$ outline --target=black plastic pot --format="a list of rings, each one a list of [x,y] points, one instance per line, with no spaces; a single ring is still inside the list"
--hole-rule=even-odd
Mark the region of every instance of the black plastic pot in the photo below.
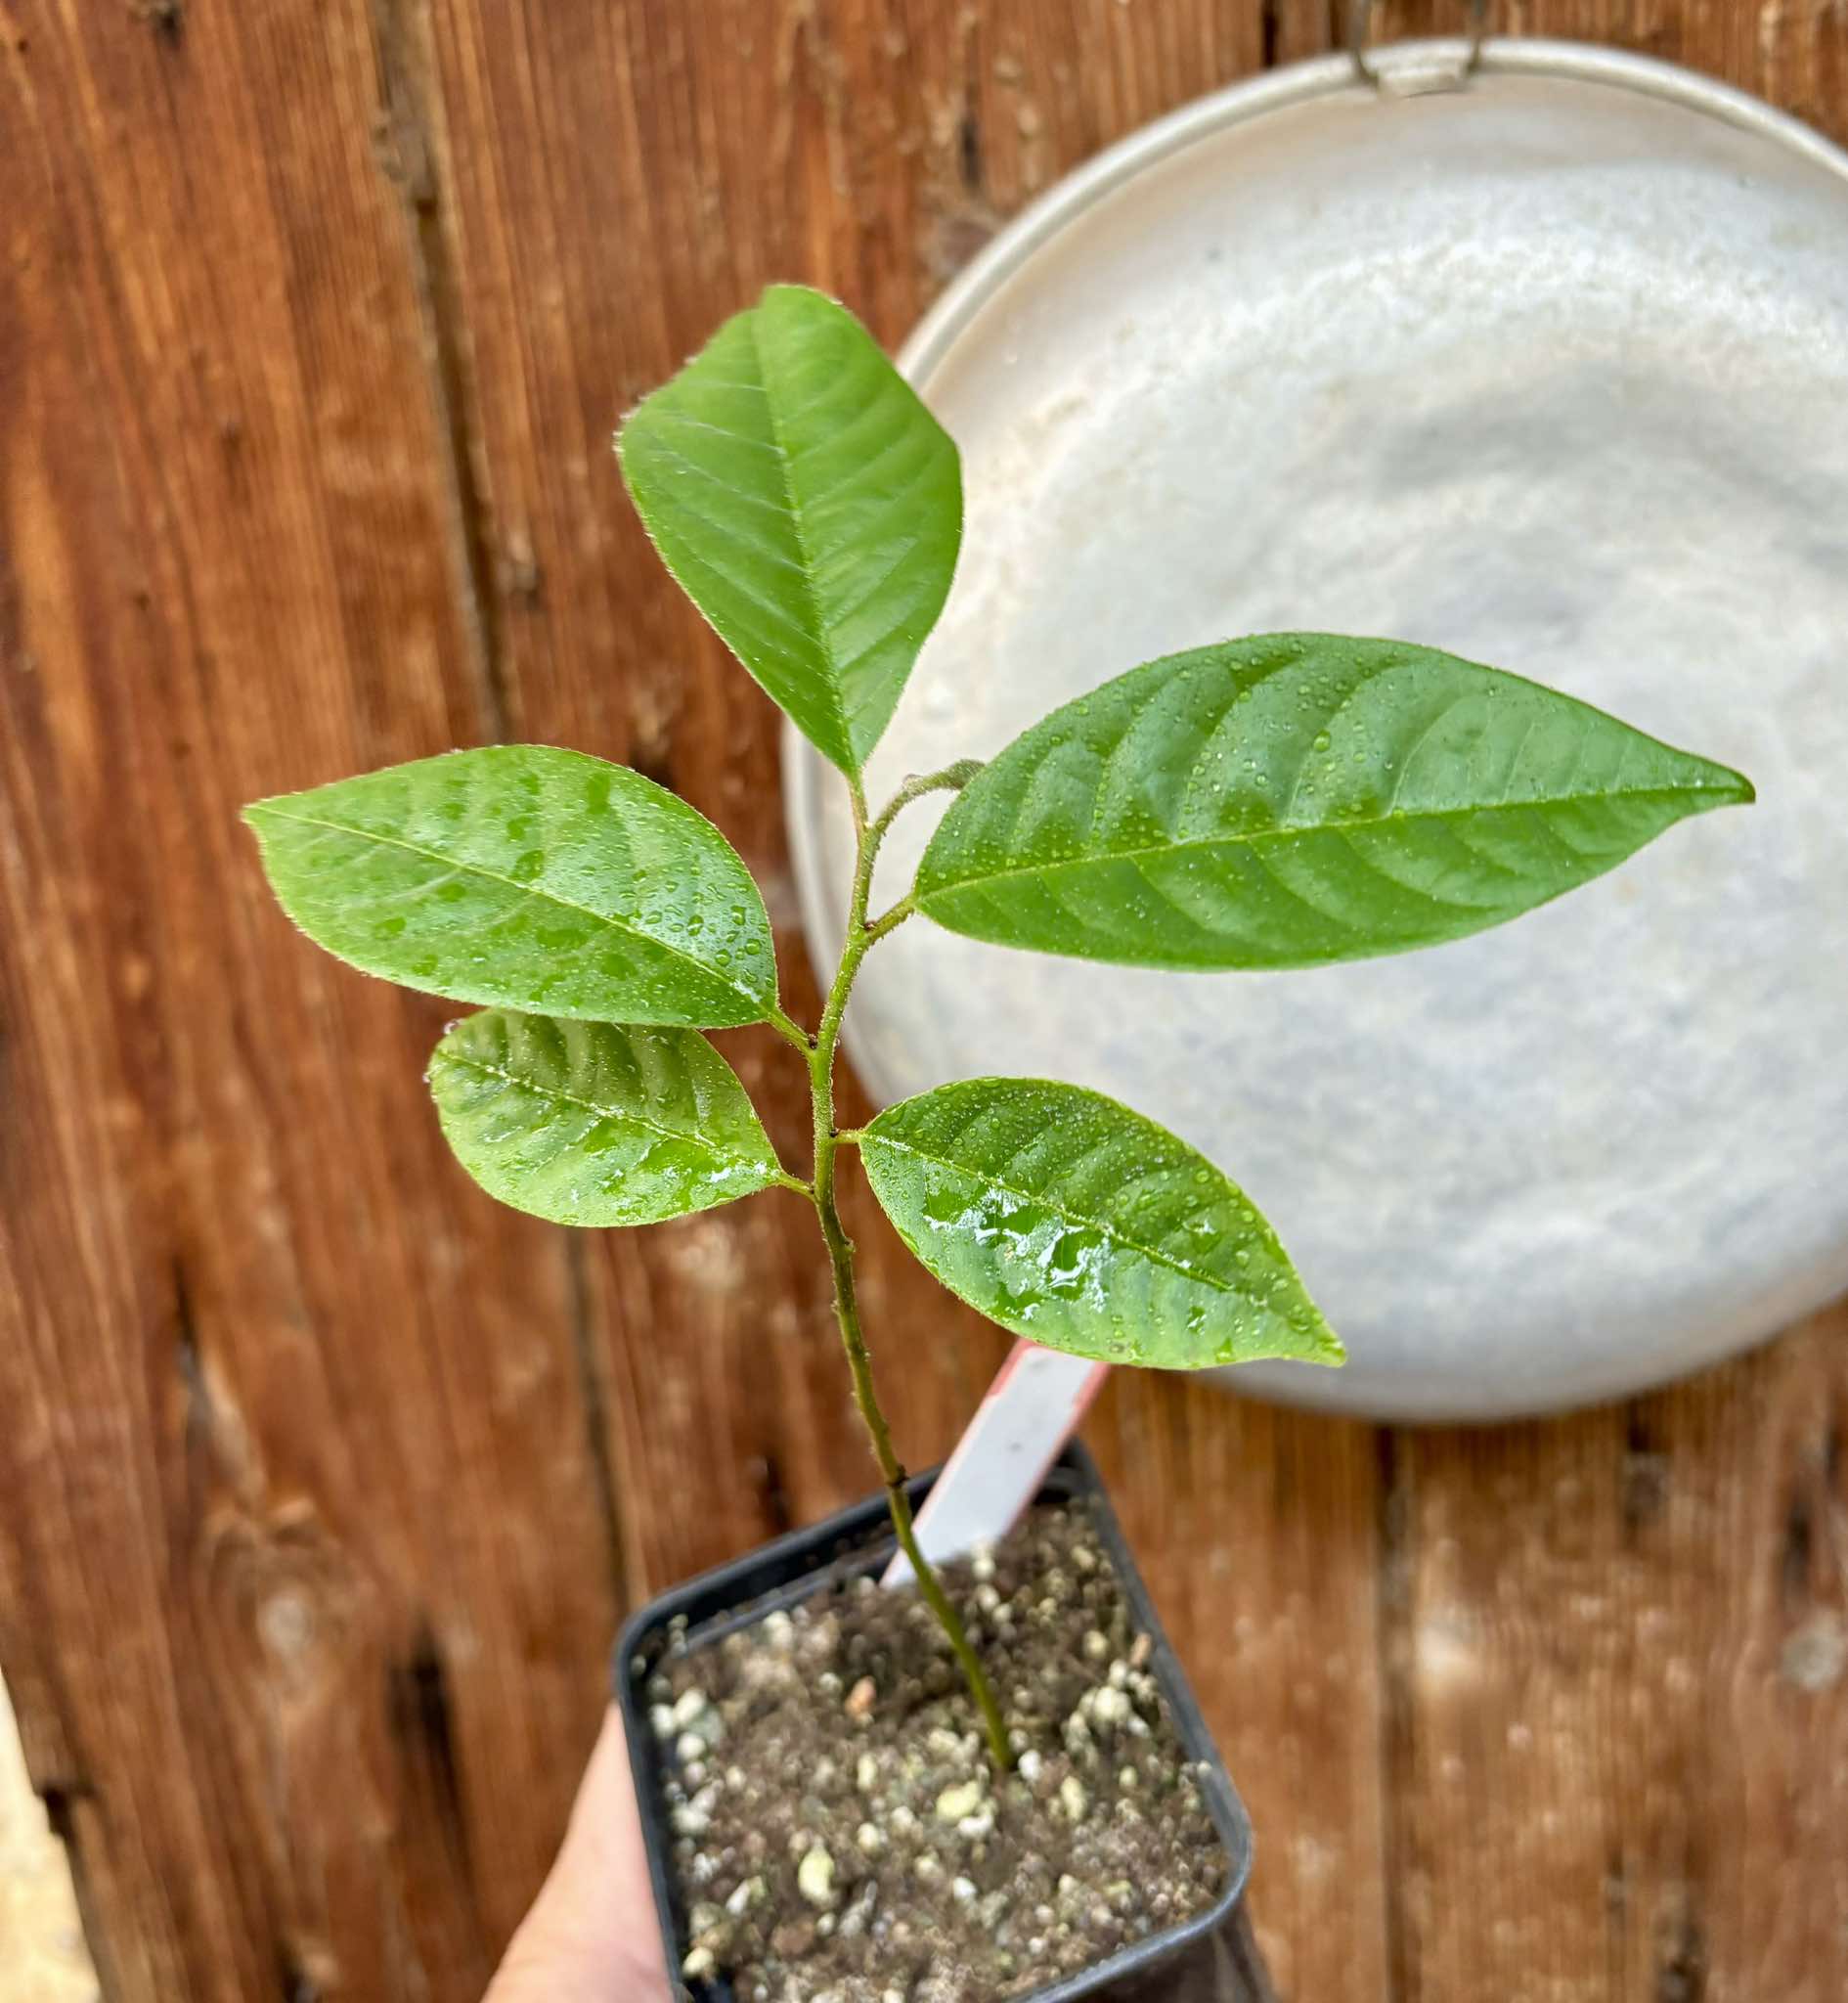
[[[1200,1764],[1203,1797],[1226,1849],[1227,1889],[1210,1912],[1131,1946],[1086,1972],[1023,1995],[1016,2003],[1272,2003],[1272,1993],[1253,1941],[1244,1901],[1252,1855],[1251,1825],[1171,1648],[1165,1636],[1090,1457],[1075,1444],[1049,1473],[1040,1492],[1041,1502],[1086,1500],[1091,1521],[1115,1567],[1137,1627],[1152,1637],[1151,1664],[1190,1760]],[[727,1981],[686,1984],[677,1973],[688,1949],[687,1919],[675,1885],[662,1771],[667,1753],[649,1725],[644,1685],[680,1623],[694,1639],[712,1639],[804,1599],[825,1583],[883,1569],[894,1548],[883,1499],[875,1497],[667,1592],[636,1614],[621,1635],[615,1661],[615,1692],[624,1721],[639,1799],[647,1858],[674,1996],[699,2003],[742,2003]],[[919,1504],[936,1478],[936,1470],[910,1480],[912,1499]]]

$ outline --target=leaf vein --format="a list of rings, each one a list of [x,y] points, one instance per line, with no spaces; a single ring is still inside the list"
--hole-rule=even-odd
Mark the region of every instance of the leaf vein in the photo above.
[[[1078,1215],[1062,1205],[1050,1191],[1015,1187],[983,1169],[973,1168],[952,1157],[934,1153],[885,1133],[869,1130],[861,1143],[862,1148],[870,1141],[956,1173],[997,1192],[1047,1209],[1063,1223],[1076,1228],[1100,1230],[1117,1245],[1173,1272],[1229,1296],[1248,1298],[1241,1286],[1195,1267],[1159,1248],[1148,1246],[1130,1236],[1111,1220]]]
[[[767,421],[775,449],[775,461],[800,562],[800,589],[811,618],[813,636],[827,660],[830,672],[820,677],[823,693],[839,730],[841,745],[856,772],[859,762],[828,641],[826,625],[815,585],[814,553],[809,549],[800,501],[794,483],[793,455],[774,396],[770,393],[765,351],[755,314],[746,323],[751,349],[765,387]]]
[[[456,871],[475,875],[517,893],[587,917],[626,937],[637,939],[682,961],[705,977],[758,1007],[763,998],[685,951],[610,913],[601,912],[534,884],[523,882],[468,860],[459,860],[405,838],[354,827],[313,816],[285,812],[273,804],[265,804],[260,811],[281,821],[400,849],[428,861],[451,865]]]
[[[600,1118],[630,1123],[663,1138],[699,1144],[717,1163],[748,1168],[764,1166],[759,1157],[727,1152],[701,1129],[675,1127],[632,1107],[607,1106],[552,1084],[543,1083],[476,1056],[438,1047],[432,1061],[506,1083],[542,1099],[573,1107]],[[559,1151],[578,1145],[574,1142],[563,1142]]]
[[[1081,852],[1046,861],[1032,861],[931,881],[918,895],[923,906],[938,894],[1030,876],[1045,877],[1106,862],[1136,862],[1143,859],[1181,855],[1189,851],[1262,846],[1282,840],[1302,840],[1312,835],[1372,830],[1389,825],[1394,821],[1441,822],[1498,814],[1539,814],[1548,808],[1623,801],[1678,800],[1720,788],[1683,785],[1643,787],[1619,793],[1597,793],[1498,804],[1477,804],[1442,809],[1421,809],[1408,814],[1393,812],[1289,826],[1278,826],[1142,845],[1132,848]]]

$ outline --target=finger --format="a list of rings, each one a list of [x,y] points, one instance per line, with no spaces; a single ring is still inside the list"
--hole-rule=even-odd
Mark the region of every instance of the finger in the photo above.
[[[515,1938],[483,2003],[670,2003],[622,1724],[613,1709],[608,1714],[577,1799],[564,1842],[550,1877]]]

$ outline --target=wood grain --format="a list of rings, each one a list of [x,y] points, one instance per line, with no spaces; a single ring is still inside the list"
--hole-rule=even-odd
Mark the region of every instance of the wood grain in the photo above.
[[[269,907],[234,815],[243,797],[496,734],[570,743],[639,766],[722,823],[765,883],[798,1007],[812,1009],[781,833],[772,715],[660,573],[623,500],[607,442],[619,414],[773,276],[830,286],[893,341],[1007,215],[1094,149],[1215,83],[1327,47],[1333,11],[1309,0],[276,0],[0,4],[0,1648],[36,1781],[69,1842],[110,2003],[274,1997],[468,2003],[548,1857],[596,1718],[607,1639],[622,1603],[865,1490],[807,1212],[781,1193],[649,1233],[573,1239],[496,1210],[445,1160],[417,1079],[443,1010],[348,974],[312,953]],[[1435,2003],[1831,2003],[1848,1985],[1848,1726],[1841,1315],[1733,1368],[1625,1410],[1484,1434],[1377,1434],[1144,1377],[1118,1379],[1090,1429],[1124,1518],[1261,1833],[1254,1917],[1283,1994]],[[1546,0],[1511,24],[1650,49],[1743,83],[1848,138],[1848,15],[1828,0]],[[1001,1350],[913,1269],[858,1189],[866,1314],[903,1451],[919,1464],[948,1444]],[[747,1031],[724,1041],[792,1156],[803,1146],[802,1078],[786,1048]],[[1463,9],[1376,9],[1380,34],[1456,27]]]
[[[1635,1996],[1655,2003],[1740,2003],[1781,1996],[1820,2003],[1848,1991],[1848,1851],[1839,1835],[1848,1761],[1848,1519],[1842,1484],[1848,1313],[1838,1309],[1750,1360],[1625,1408],[1503,1432],[1401,1435],[1393,1445],[1389,1492],[1388,1788],[1400,1932],[1393,1993],[1406,1998]]]
[[[595,1669],[618,1599],[581,1401],[566,1258],[550,1236],[456,1208],[450,1168],[411,1094],[441,1011],[316,961],[276,918],[234,810],[247,796],[489,733],[493,719],[457,554],[455,481],[403,196],[378,157],[379,69],[371,22],[354,6],[172,13],[79,6],[9,18],[5,39],[4,582],[0,584],[0,926],[4,926],[0,1493],[5,1494],[0,1642],[36,1782],[74,1847],[103,1981],[112,1999],[475,1994],[547,1856],[599,1710]]]

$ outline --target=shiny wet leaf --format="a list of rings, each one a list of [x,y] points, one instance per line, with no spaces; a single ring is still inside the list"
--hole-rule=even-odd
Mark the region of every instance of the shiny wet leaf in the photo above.
[[[1605,872],[1680,820],[1753,797],[1739,774],[1660,742],[1563,693],[1435,650],[1398,643],[1295,633],[1231,642],[1151,661],[1056,711],[1006,748],[959,794],[931,840],[915,880],[918,907],[948,929],[996,943],[1102,960],[1183,969],[1305,967],[1440,944],[1505,921]]]
[[[1343,1354],[1270,1227],[1248,1199],[1222,1173],[1176,1136],[1106,1096],[1062,1083],[983,1078],[947,1085],[900,1103],[879,1115],[858,1137],[866,1172],[880,1203],[912,1252],[947,1288],[1002,1325],[1047,1347],[1115,1363],[1183,1369],[1283,1357],[1332,1364]]]
[[[714,1207],[771,1185],[779,1175],[773,1150],[736,1076],[704,1037],[689,1029],[599,1024],[493,1008],[452,1025],[433,1054],[428,1079],[445,1135],[462,1165],[492,1195],[517,1209],[569,1225],[599,1226],[644,1224]]]
[[[829,760],[855,776],[882,733],[949,588],[961,532],[960,471],[955,447],[853,314],[818,292],[778,285],[724,326],[701,354],[630,415],[618,438],[622,471],[642,520],[674,576],[755,679]]]
[[[634,772],[568,749],[511,744],[462,751],[255,803],[246,809],[274,890],[289,916],[321,946],[368,972],[462,1002],[507,1004],[586,1019],[721,1027],[763,1021],[775,1002],[776,982],[770,927],[762,899],[743,863],[716,827],[676,796]]]

